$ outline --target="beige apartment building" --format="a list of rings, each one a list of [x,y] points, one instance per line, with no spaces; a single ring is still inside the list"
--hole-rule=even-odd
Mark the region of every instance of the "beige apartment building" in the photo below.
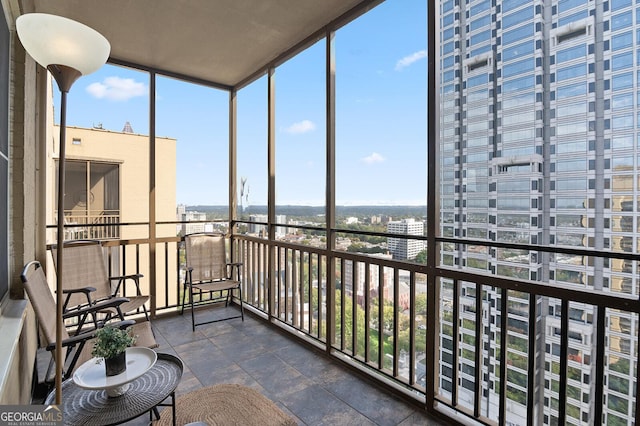
[[[132,240],[149,238],[149,211],[148,206],[149,188],[149,136],[133,133],[128,121],[121,132],[97,128],[67,127],[65,185],[65,225],[72,225],[65,232],[65,240],[89,239],[106,240]],[[156,136],[156,220],[174,220],[176,205],[176,139]],[[56,224],[57,213],[56,209],[59,126],[55,125],[50,133],[52,142],[47,148],[47,168],[46,221],[48,225]],[[149,252],[146,242],[141,250],[130,250],[123,254],[120,246],[111,247],[109,255],[112,275],[129,274],[149,270]],[[177,258],[175,243],[169,243],[173,246],[166,261],[164,256],[156,260],[156,268],[164,277],[166,268],[169,272],[168,283],[176,283]],[[175,225],[162,225],[157,228],[157,238],[176,236]],[[50,228],[47,232],[47,243],[56,243],[56,229]],[[149,293],[148,276],[141,279],[142,291]],[[49,283],[55,283],[55,268],[49,267]],[[159,286],[156,297],[165,298],[164,286]]]

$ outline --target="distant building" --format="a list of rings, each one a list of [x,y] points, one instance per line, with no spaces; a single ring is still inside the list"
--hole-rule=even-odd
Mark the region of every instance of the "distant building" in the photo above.
[[[389,268],[382,268],[383,271],[382,282],[380,282],[380,268],[370,264],[369,277],[369,289],[365,292],[366,274],[365,264],[357,261],[355,269],[353,261],[345,260],[344,281],[342,285],[345,295],[352,296],[354,292],[357,298],[357,303],[364,308],[366,295],[371,298],[377,298],[380,292],[380,285],[382,285],[382,291],[385,298],[389,293],[385,290],[393,281],[393,271]],[[391,255],[381,254],[372,254],[369,256],[380,258],[391,258]],[[392,296],[389,300],[393,300]]]
[[[184,222],[200,222],[202,223],[183,223],[179,225],[181,235],[186,235],[194,233],[207,232],[211,231],[210,224],[201,222],[207,220],[206,213],[194,211],[187,211],[185,205],[179,205],[177,209],[177,220]]]
[[[394,259],[401,260],[406,260],[415,258],[418,253],[424,249],[424,245],[423,241],[411,239],[387,237],[387,246]],[[423,222],[412,219],[403,219],[399,221],[390,221],[387,225],[387,232],[393,234],[416,235],[423,236],[424,226]]]
[[[266,235],[267,229],[266,225],[251,223],[249,226],[249,233],[259,235]],[[261,222],[266,223],[268,220],[268,216],[265,214],[256,214],[254,215],[250,215],[249,220],[252,222]],[[275,229],[275,239],[281,239],[285,237],[287,233],[287,228],[279,226]],[[276,223],[286,224],[286,215],[276,215]]]
[[[357,217],[350,217],[346,218],[345,222],[347,225],[352,224],[357,224],[359,221]]]

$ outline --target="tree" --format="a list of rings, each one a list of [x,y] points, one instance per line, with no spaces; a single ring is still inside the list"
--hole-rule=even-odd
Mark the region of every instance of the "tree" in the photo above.
[[[417,263],[422,264],[426,264],[427,262],[427,249],[420,251],[416,256],[414,260]]]
[[[341,291],[337,290],[336,289],[335,296],[336,327],[335,334],[337,339],[344,333],[345,344],[347,349],[352,349],[353,333],[353,304],[350,296],[345,296],[345,308],[343,313],[344,319],[345,329],[342,331],[342,324],[340,316],[341,308]],[[364,349],[364,327],[368,325],[365,324],[365,314],[363,309],[358,305],[356,305],[356,324],[357,328],[356,332],[358,351],[360,354]]]
[[[398,349],[408,352],[410,351],[410,328],[405,328],[400,331],[398,335]],[[417,329],[416,327],[414,341],[415,347],[416,352],[424,352],[426,349],[426,329]],[[391,337],[389,342],[393,342],[393,337]]]
[[[415,296],[415,311],[416,315],[425,315],[426,313],[427,301],[427,294],[425,293],[420,293]]]

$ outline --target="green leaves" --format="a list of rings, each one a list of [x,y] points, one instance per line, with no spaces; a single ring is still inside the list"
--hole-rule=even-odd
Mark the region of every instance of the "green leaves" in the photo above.
[[[107,326],[98,330],[97,329],[95,341],[92,351],[92,356],[97,357],[110,358],[119,354],[125,351],[127,347],[131,346],[135,341],[135,336],[132,335],[129,327],[125,330],[113,327]]]

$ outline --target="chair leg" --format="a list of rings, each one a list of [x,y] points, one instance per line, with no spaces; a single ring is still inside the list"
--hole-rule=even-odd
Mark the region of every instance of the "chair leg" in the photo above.
[[[86,341],[80,341],[76,346],[75,351],[72,357],[72,359],[68,366],[67,365],[66,371],[63,371],[63,380],[66,380],[73,371],[82,351],[85,345]],[[65,366],[63,363],[63,370]]]
[[[191,311],[192,325],[192,331],[195,332],[195,315],[194,311],[193,292],[193,288],[190,284],[189,288],[190,298]]]
[[[150,321],[150,319],[147,309],[145,305],[142,306],[145,317],[147,321]]]
[[[244,312],[242,295],[242,291],[241,286],[238,287],[240,303],[241,315],[242,321],[244,321]]]
[[[187,286],[185,282],[183,285],[183,292],[181,308],[180,315],[182,315],[184,310],[185,299],[187,290]]]

